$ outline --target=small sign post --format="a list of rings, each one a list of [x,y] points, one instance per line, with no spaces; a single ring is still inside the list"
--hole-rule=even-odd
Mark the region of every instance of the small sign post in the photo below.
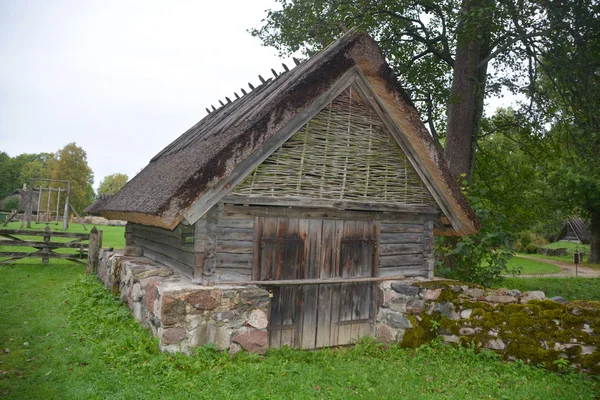
[[[578,276],[578,265],[582,262],[583,256],[583,252],[579,251],[575,251],[573,254],[573,261],[575,265],[576,269],[576,276]]]

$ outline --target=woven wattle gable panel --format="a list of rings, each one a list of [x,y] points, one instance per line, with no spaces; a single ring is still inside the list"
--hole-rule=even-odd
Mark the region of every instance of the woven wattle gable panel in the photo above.
[[[437,206],[435,201],[402,151],[395,142],[378,116],[367,104],[360,99],[355,90],[350,87],[328,105],[235,187],[233,193],[240,195],[280,198],[297,198],[350,201],[400,205]]]

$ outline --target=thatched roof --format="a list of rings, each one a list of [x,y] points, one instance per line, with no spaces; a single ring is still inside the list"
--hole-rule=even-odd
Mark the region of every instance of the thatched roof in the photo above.
[[[589,244],[591,236],[588,228],[585,222],[581,218],[575,217],[569,217],[564,223],[558,236],[557,235],[557,240],[568,240],[567,235],[572,233],[580,243]]]
[[[97,199],[91,204],[86,207],[83,211],[88,214],[93,215],[100,215],[100,210],[102,210],[104,206],[104,205],[115,195],[111,194],[104,193],[99,195]]]
[[[109,219],[118,219],[172,229],[185,219],[193,224],[207,208],[201,205],[213,204],[229,192],[241,179],[231,179],[246,164],[263,160],[255,155],[280,138],[276,136],[302,120],[306,121],[319,111],[314,108],[331,92],[343,89],[339,87],[341,81],[350,77],[363,80],[369,88],[371,96],[386,113],[405,140],[403,150],[414,155],[435,190],[437,198],[444,202],[444,214],[452,224],[454,234],[471,234],[479,228],[479,222],[448,170],[441,154],[412,104],[398,84],[375,41],[366,34],[353,30],[311,58],[293,69],[267,81],[256,89],[212,112],[155,156],[145,168],[99,209],[101,215]]]

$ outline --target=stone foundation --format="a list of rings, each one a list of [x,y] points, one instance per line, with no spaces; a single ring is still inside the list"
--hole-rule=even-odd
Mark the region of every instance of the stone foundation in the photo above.
[[[398,343],[406,347],[416,347],[439,337],[445,342],[490,349],[499,352],[506,359],[519,359],[553,368],[557,359],[567,359],[572,365],[600,374],[600,308],[597,302],[573,302],[568,304],[561,298],[547,299],[543,292],[535,291],[522,293],[517,290],[488,290],[447,280],[414,278],[405,280],[380,282],[376,291],[377,309],[373,334],[379,341],[390,344]],[[132,311],[135,319],[150,329],[160,340],[160,349],[170,352],[187,352],[192,347],[213,344],[219,349],[235,353],[242,349],[261,354],[268,348],[268,323],[269,291],[255,286],[241,286],[223,285],[205,286],[193,283],[187,278],[177,275],[169,268],[143,257],[134,251],[112,252],[101,250],[98,277],[115,295],[119,295]]]
[[[268,291],[252,286],[203,286],[193,283],[187,278],[174,274],[171,269],[146,258],[122,256],[122,252],[109,252],[103,249],[100,254],[98,273],[99,278],[115,295],[119,295],[132,311],[135,319],[159,337],[161,350],[169,352],[188,352],[191,347],[213,344],[219,349],[228,349],[232,352],[237,352],[243,348],[251,352],[264,353],[268,345],[267,323]]]

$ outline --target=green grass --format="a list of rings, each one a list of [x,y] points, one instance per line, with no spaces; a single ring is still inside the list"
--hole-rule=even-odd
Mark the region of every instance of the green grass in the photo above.
[[[550,243],[541,247],[552,249],[562,248],[566,248],[569,253],[571,254],[575,251],[583,250],[586,254],[589,254],[590,246],[585,244],[580,244],[572,242],[562,241],[558,241],[556,242]]]
[[[565,278],[557,277],[555,278],[545,277],[543,278],[505,278],[499,286],[512,289],[518,289],[522,291],[539,290],[544,291],[547,297],[561,296],[568,300],[591,300],[600,301],[600,278],[580,278],[573,277]]]
[[[514,256],[508,261],[507,265],[509,269],[516,268],[521,268],[521,274],[525,275],[548,274],[560,272],[561,269],[559,267],[546,263],[534,260],[532,260],[516,256]]]
[[[0,267],[0,348],[9,350],[0,354],[0,395],[12,399],[160,399],[222,399],[345,398],[478,399],[589,399],[598,394],[598,380],[581,374],[555,374],[519,363],[501,363],[493,353],[435,346],[409,350],[393,346],[387,349],[368,341],[354,347],[306,352],[288,349],[268,351],[266,358],[242,353],[234,357],[202,347],[192,356],[163,354],[158,351],[156,339],[131,319],[129,310],[105,290],[94,277],[84,277],[82,267],[64,263],[50,267],[39,265],[13,265]]]

